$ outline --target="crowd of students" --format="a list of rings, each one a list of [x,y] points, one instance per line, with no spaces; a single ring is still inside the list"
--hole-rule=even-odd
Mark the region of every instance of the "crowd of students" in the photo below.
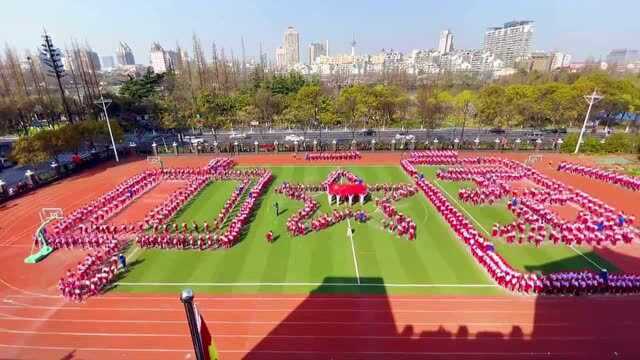
[[[250,179],[244,179],[239,186],[236,187],[227,200],[215,220],[214,224],[214,228],[218,229],[222,227],[226,219],[231,212],[236,206],[240,199],[242,195],[248,187],[250,183]]]
[[[204,175],[196,175],[190,178],[186,186],[175,191],[162,203],[153,209],[145,216],[143,221],[147,227],[151,227],[156,224],[162,224],[169,220],[175,213],[204,187],[208,184],[210,180],[208,176]]]
[[[62,293],[64,297],[74,301],[82,301],[88,297],[97,295],[103,288],[114,280],[118,273],[120,266],[118,259],[118,255],[122,248],[122,244],[117,240],[112,238],[107,244],[103,244],[96,252],[88,255],[78,264],[74,270],[68,270],[66,274],[58,281],[58,288]]]
[[[306,153],[304,159],[308,161],[328,161],[351,160],[358,160],[362,158],[360,152],[356,151],[344,151],[342,152],[330,152]]]
[[[566,162],[560,162],[556,170],[571,173],[587,177],[608,183],[617,185],[635,191],[640,191],[640,177],[636,177],[622,174],[597,168],[590,167],[578,164]]]

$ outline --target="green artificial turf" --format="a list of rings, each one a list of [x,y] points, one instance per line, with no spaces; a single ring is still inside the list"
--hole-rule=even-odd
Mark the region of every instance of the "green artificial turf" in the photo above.
[[[545,273],[558,271],[579,270],[589,270],[598,271],[600,266],[611,272],[619,271],[614,265],[599,256],[585,247],[576,246],[573,248],[563,245],[544,244],[539,247],[531,244],[508,244],[501,240],[494,240],[497,252],[507,260],[513,267],[522,271],[541,271]],[[457,196],[459,189],[474,187],[474,183],[468,182],[439,181],[434,177],[439,167],[429,166],[424,166],[419,169],[429,181],[433,182],[445,190],[445,194],[449,197],[452,204],[462,211],[467,218],[472,218],[472,224],[489,238],[493,223],[506,224],[513,222],[515,218],[507,208],[504,202],[497,204],[476,206],[472,204],[461,202]]]
[[[275,193],[275,187],[285,181],[292,183],[320,183],[336,166],[284,166],[271,168],[275,176],[274,182],[262,198],[254,217],[240,243],[228,250],[198,251],[139,250],[137,258],[114,291],[131,292],[177,292],[188,286],[198,292],[221,293],[308,293],[312,291],[343,293],[389,293],[497,295],[505,293],[487,277],[421,192],[397,203],[397,208],[414,219],[417,225],[417,238],[413,242],[386,232],[380,226],[382,215],[371,200],[363,206],[373,217],[365,224],[353,223],[353,247],[347,235],[348,223],[342,222],[320,232],[313,232],[303,237],[291,238],[286,230],[286,219],[300,209],[302,203]],[[215,217],[235,186],[234,182],[215,182],[204,189],[177,217],[176,222],[201,221]],[[407,183],[411,181],[398,166],[355,166],[347,168],[369,183]],[[326,196],[318,192],[317,199],[322,205],[316,216],[330,209]],[[266,242],[265,235],[271,229],[278,239],[272,245]],[[353,251],[355,255],[362,284],[358,286]],[[276,216],[273,205],[277,201],[280,205],[280,215]],[[339,284],[332,283],[326,279],[340,279]],[[163,283],[145,285],[139,283]]]

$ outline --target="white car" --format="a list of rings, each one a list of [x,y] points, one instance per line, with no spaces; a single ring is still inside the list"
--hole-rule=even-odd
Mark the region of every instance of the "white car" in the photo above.
[[[395,137],[396,140],[400,140],[410,141],[416,138],[414,137],[416,136],[409,134],[405,135],[401,134],[396,134]]]
[[[299,135],[287,135],[285,138],[286,141],[290,141],[292,142],[297,141],[299,142],[304,141],[304,137]]]
[[[246,134],[240,133],[234,133],[229,136],[229,138],[234,139],[243,139],[247,137]]]

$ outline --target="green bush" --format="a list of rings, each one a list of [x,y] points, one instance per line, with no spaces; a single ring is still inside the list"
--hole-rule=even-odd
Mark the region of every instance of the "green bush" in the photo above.
[[[603,144],[600,139],[587,135],[583,138],[583,142],[580,148],[580,153],[602,153],[606,154],[611,153],[635,153],[640,152],[640,136],[626,133],[615,133],[605,139]],[[572,153],[575,149],[579,135],[580,134],[572,133],[565,138],[560,150],[565,153]]]
[[[635,151],[634,137],[628,134],[624,133],[615,133],[608,137],[602,147],[602,151],[606,153],[631,153]]]
[[[572,153],[575,149],[579,135],[580,134],[574,133],[569,133],[564,139],[562,144],[560,148],[561,152],[566,153]]]
[[[599,153],[603,152],[604,146],[605,145],[600,142],[600,140],[594,137],[585,137],[583,143],[580,148],[580,152],[585,153]]]

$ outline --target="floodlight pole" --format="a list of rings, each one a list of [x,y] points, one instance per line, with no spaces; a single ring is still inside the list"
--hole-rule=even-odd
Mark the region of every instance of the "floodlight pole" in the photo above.
[[[119,157],[117,151],[115,142],[110,124],[110,121],[108,115],[106,103],[107,102],[111,105],[111,101],[110,99],[106,101],[105,100],[103,96],[102,92],[99,86],[98,85],[98,89],[100,94],[100,101],[95,103],[100,103],[102,106],[106,120],[112,144],[116,162],[119,162]]]
[[[584,98],[589,104],[588,110],[585,117],[583,124],[575,150],[574,155],[578,153],[584,134],[586,127],[587,121],[588,121],[593,104],[601,100],[604,96],[598,94],[596,88],[591,95],[585,95]]]

